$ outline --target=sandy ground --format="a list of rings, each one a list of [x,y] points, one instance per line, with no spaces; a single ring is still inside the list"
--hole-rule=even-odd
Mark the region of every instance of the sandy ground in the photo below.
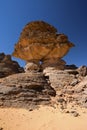
[[[25,109],[6,108],[0,108],[0,129],[2,126],[3,130],[87,130],[87,110],[85,113],[84,110],[80,112],[80,116],[76,117],[71,116],[73,115],[62,113],[57,109],[55,109],[51,107],[41,107],[37,110],[31,111],[29,111]]]

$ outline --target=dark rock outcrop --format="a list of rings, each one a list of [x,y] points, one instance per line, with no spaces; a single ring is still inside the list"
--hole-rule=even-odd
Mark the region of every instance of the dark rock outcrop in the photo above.
[[[9,55],[5,55],[4,53],[0,53],[0,78],[5,77],[12,74],[19,73],[24,71],[22,67],[20,67],[18,63],[16,61],[12,61],[11,56]]]
[[[72,106],[79,105],[79,106],[87,108],[87,76],[82,75],[84,74],[82,70],[82,73],[81,72],[81,70],[79,74],[79,71],[77,71],[82,69],[80,68],[76,69],[75,67],[75,69],[71,69],[71,65],[69,70],[69,66],[68,65],[68,69],[62,70],[58,70],[54,68],[50,67],[49,67],[44,70],[44,74],[47,78],[48,76],[48,81],[51,85],[51,87],[53,87],[56,92],[56,98],[54,99],[57,99],[57,104],[61,104],[60,103],[62,104],[62,108],[67,108],[65,107],[69,104],[72,104]]]

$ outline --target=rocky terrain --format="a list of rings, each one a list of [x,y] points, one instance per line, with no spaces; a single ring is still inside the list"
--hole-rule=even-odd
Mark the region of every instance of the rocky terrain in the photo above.
[[[70,113],[69,112],[71,111],[75,116],[79,116],[78,115],[74,110],[77,106],[87,108],[87,67],[85,66],[77,67],[74,65],[66,65],[65,61],[61,59],[64,55],[66,55],[70,48],[74,46],[68,39],[68,37],[64,34],[60,34],[58,33],[56,28],[49,24],[45,22],[41,21],[35,21],[29,23],[25,26],[15,47],[13,54],[13,56],[23,59],[26,61],[26,65],[24,68],[20,67],[18,63],[17,62],[12,60],[10,55],[6,55],[3,53],[0,54],[0,107],[8,107],[25,108],[29,108],[27,109],[32,110],[34,109],[40,105],[48,105],[54,107],[54,108],[59,107],[62,111]],[[68,105],[70,104],[72,110],[68,109]]]
[[[14,74],[0,79],[0,107],[9,107],[22,108],[26,108],[30,110],[33,110],[41,105],[46,105],[54,107],[54,108],[58,107],[60,109],[65,112],[71,113],[71,112],[76,116],[78,116],[78,113],[74,109],[78,106],[82,108],[87,108],[87,67],[85,66],[77,67],[74,65],[66,65],[64,70],[59,70],[54,67],[48,67],[41,71],[37,69],[35,70],[34,68],[30,70],[27,70],[25,67],[25,72],[20,73],[18,74]],[[71,109],[68,109],[68,105],[70,104],[71,105]]]
[[[4,53],[0,53],[0,130],[57,130],[86,130],[87,128],[87,89],[87,66],[76,67],[74,64],[70,65],[66,65],[66,62],[61,58],[67,54],[70,49],[74,44],[70,42],[65,34],[59,34],[56,28],[43,21],[35,21],[29,23],[25,26],[15,47],[14,51],[12,55],[16,57],[20,58],[26,61],[26,66],[22,67],[15,61],[13,61],[11,55],[5,55]]]

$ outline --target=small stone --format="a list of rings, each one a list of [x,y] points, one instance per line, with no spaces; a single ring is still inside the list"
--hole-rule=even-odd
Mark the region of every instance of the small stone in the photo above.
[[[75,117],[78,117],[79,115],[79,113],[75,111],[71,111],[70,113]]]
[[[29,111],[33,111],[32,107],[31,109],[30,107]]]
[[[3,130],[3,128],[0,128],[0,130]]]
[[[65,98],[60,98],[56,100],[61,103],[66,102],[64,99]]]
[[[67,111],[64,112],[66,113],[70,113],[68,109]]]
[[[69,85],[74,86],[78,83],[78,79],[74,79],[71,83],[71,84]]]

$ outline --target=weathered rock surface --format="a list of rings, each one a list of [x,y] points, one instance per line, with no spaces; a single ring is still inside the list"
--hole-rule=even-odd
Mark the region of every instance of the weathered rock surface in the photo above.
[[[15,46],[15,50],[14,51],[13,56],[20,58],[26,61],[27,61],[27,63],[24,69],[20,67],[18,63],[16,61],[12,61],[10,55],[6,55],[3,53],[0,54],[0,106],[3,107],[18,107],[29,108],[29,110],[32,110],[39,105],[43,105],[41,104],[54,106],[56,105],[62,109],[60,110],[65,110],[70,103],[72,109],[70,111],[66,110],[66,112],[68,112],[75,116],[75,117],[79,116],[78,112],[72,108],[78,105],[81,107],[83,107],[87,108],[87,67],[85,66],[77,67],[74,65],[64,65],[67,63],[61,59],[64,55],[66,55],[70,48],[74,46],[70,41],[69,43],[68,37],[63,34],[57,34],[57,30],[52,26],[42,21],[35,21],[37,22],[32,22],[26,25],[22,32],[18,42]],[[25,69],[25,74],[24,72]]]
[[[78,71],[81,76],[86,76],[87,74],[87,67],[86,66],[82,66],[78,68]]]
[[[73,104],[70,106],[74,106],[79,105],[79,106],[87,108],[87,76],[84,77],[84,72],[82,68],[82,72],[80,68],[82,67],[78,68],[77,67],[74,70],[73,68],[74,67],[76,66],[73,66],[72,69],[69,69],[69,65],[68,68],[68,69],[63,70],[59,70],[52,67],[49,67],[45,69],[43,73],[44,73],[44,74],[48,79],[48,83],[50,83],[51,87],[53,87],[55,89],[56,93],[56,104],[57,102],[59,106],[60,104],[62,109],[66,109],[68,104]],[[80,73],[78,70],[80,69]],[[71,65],[70,67],[71,68]]]
[[[19,73],[24,71],[22,67],[20,67],[18,63],[16,61],[12,61],[11,56],[9,55],[5,55],[4,53],[0,53],[0,78],[5,77],[12,74]]]
[[[21,34],[18,42],[15,46],[15,49],[13,53],[13,56],[20,58],[27,61],[28,62],[33,62],[37,64],[41,61],[44,63],[43,67],[46,66],[50,65],[49,61],[50,61],[52,65],[57,66],[60,62],[60,58],[61,58],[66,55],[70,48],[74,46],[75,45],[70,42],[69,41],[67,36],[63,34],[59,34],[57,33],[57,29],[54,27],[45,22],[41,21],[35,21],[30,23],[25,26]],[[56,65],[55,63],[56,61]]]
[[[2,107],[6,106],[7,107],[20,107],[29,108],[29,110],[32,110],[38,106],[43,104],[45,105],[49,105],[53,106],[58,105],[61,110],[66,110],[67,112],[67,107],[70,103],[72,108],[69,112],[70,114],[74,110],[75,106],[78,106],[87,108],[87,76],[82,75],[79,73],[84,73],[83,70],[79,72],[79,68],[78,68],[74,66],[69,68],[69,66],[68,65],[68,69],[63,70],[59,70],[54,67],[49,67],[45,68],[43,72],[36,71],[38,70],[36,66],[35,70],[26,70],[26,73],[16,74],[9,76],[5,78],[1,78],[0,81],[0,106]],[[75,111],[75,114],[72,115],[76,116],[77,115]]]
[[[15,74],[2,79],[0,85],[0,106],[13,107],[22,107],[32,109],[38,105],[44,104],[47,105],[45,104],[50,104],[51,102],[51,96],[55,96],[56,94],[55,90],[48,84],[45,78],[41,72],[34,73],[33,71],[28,73]]]
[[[77,116],[79,115],[75,108],[77,106],[83,107],[87,108],[87,75],[84,76],[84,72],[83,69],[78,68],[75,66],[71,65],[66,67],[67,68],[63,70],[59,70],[55,68],[57,67],[46,67],[43,72],[41,72],[37,69],[39,68],[33,64],[34,68],[32,69],[30,64],[28,64],[31,69],[30,70],[26,68],[26,73],[16,74],[9,76],[5,78],[1,78],[0,81],[0,106],[3,107],[14,107],[29,108],[27,109],[32,110],[34,109],[40,105],[50,105],[54,107],[56,105],[63,111],[71,113],[73,116]],[[68,106],[70,103],[71,109],[68,109]]]
[[[30,62],[26,64],[25,69],[24,67],[25,72],[36,71],[34,72],[39,72],[40,70],[40,65],[38,63],[38,65],[32,62]]]

